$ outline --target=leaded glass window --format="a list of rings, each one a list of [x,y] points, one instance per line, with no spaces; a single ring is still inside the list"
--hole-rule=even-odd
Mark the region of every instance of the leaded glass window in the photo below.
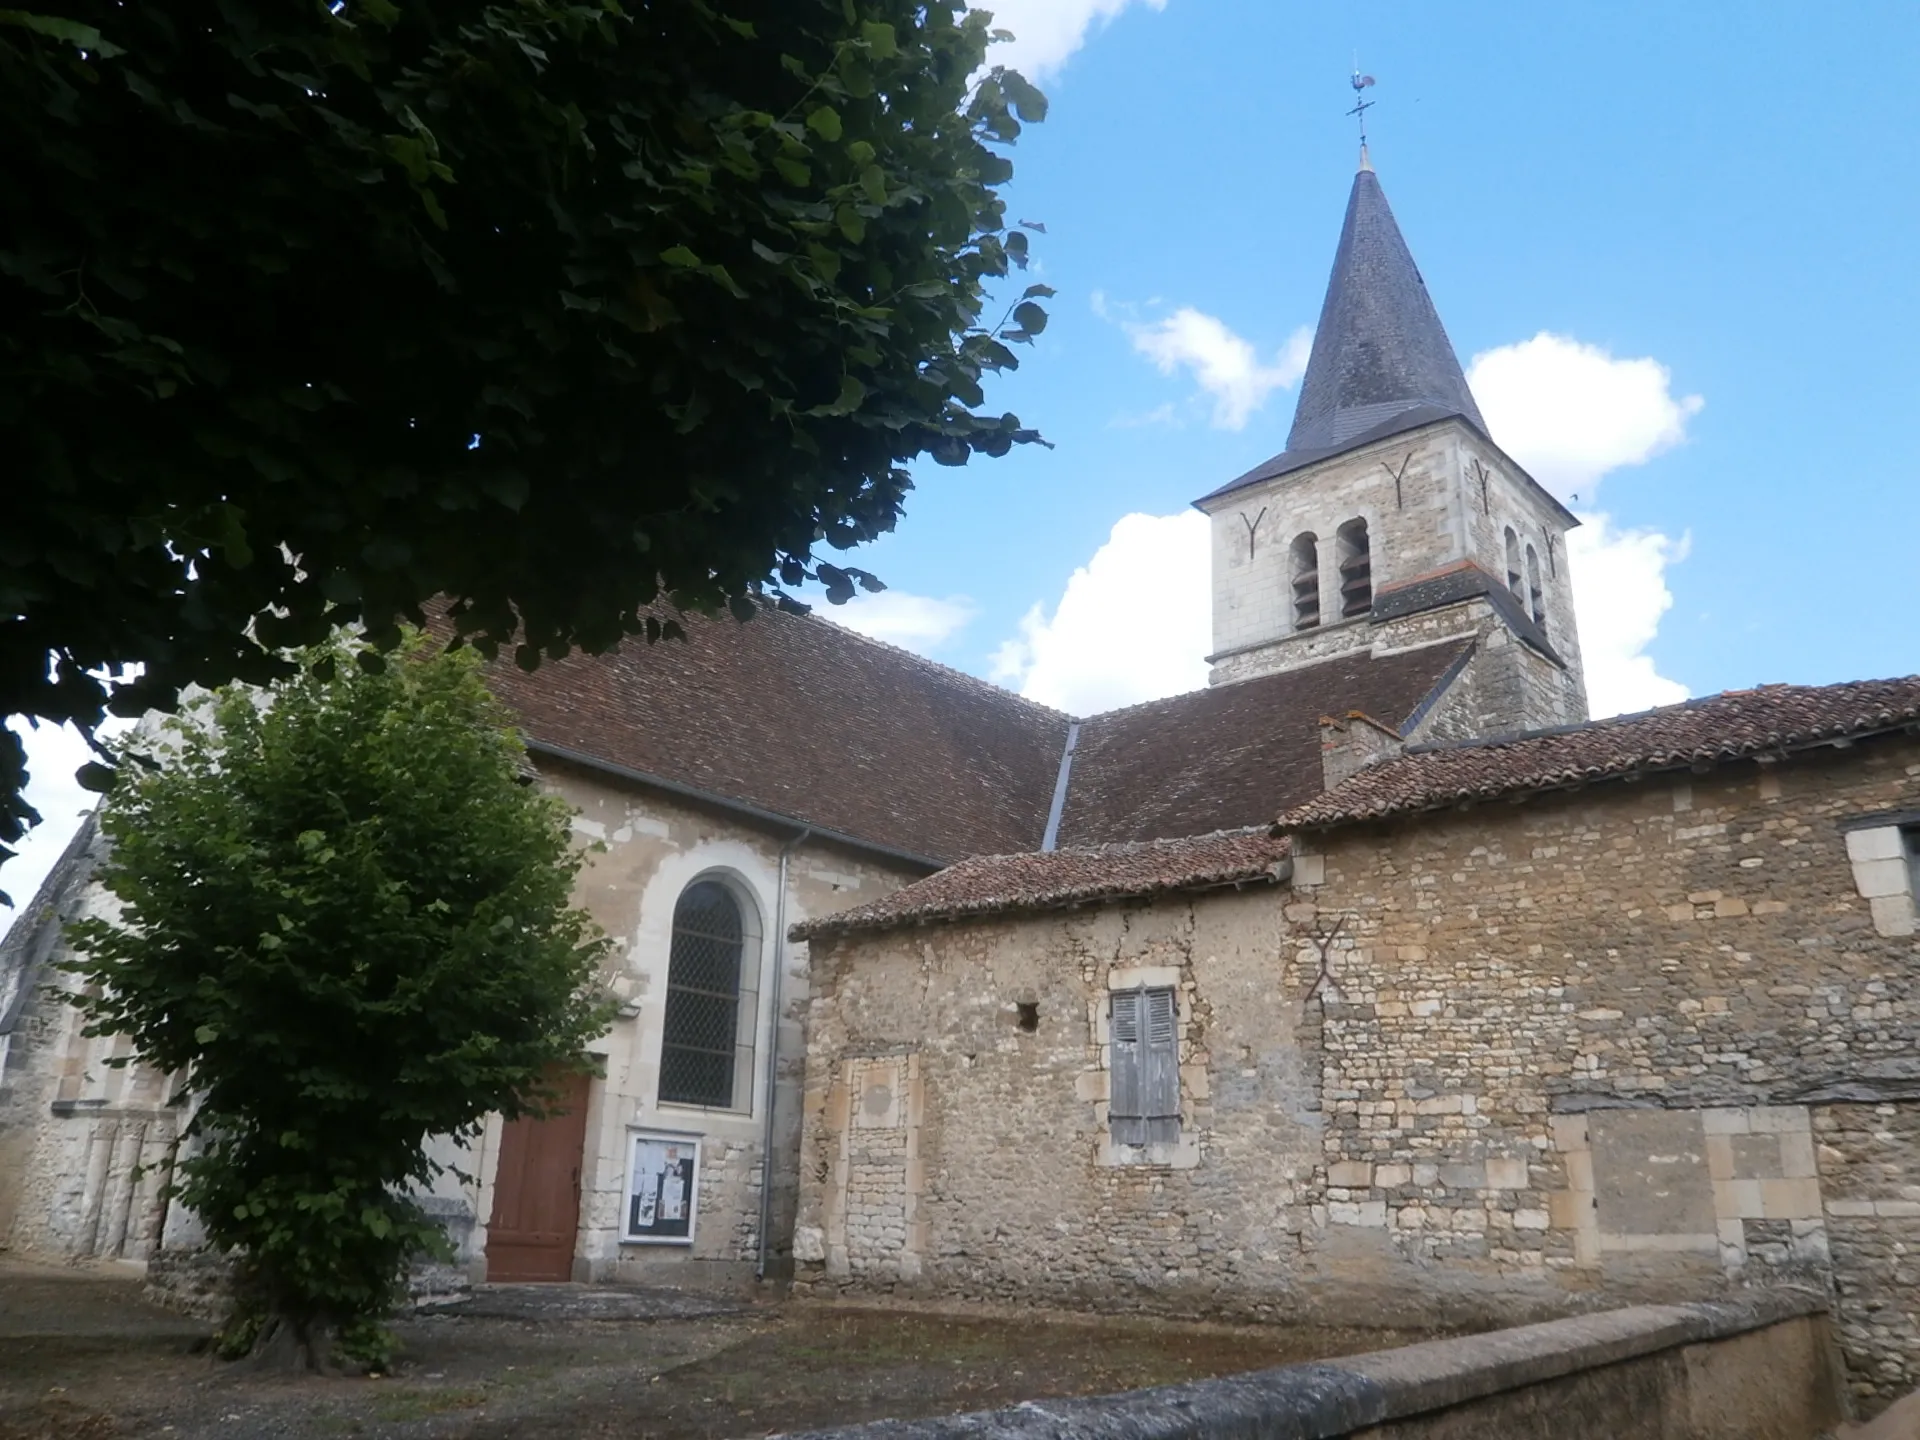
[[[674,912],[665,1004],[659,1094],[661,1103],[744,1109],[750,1092],[755,1002],[753,960],[748,954],[748,933],[740,902],[728,886],[716,880],[699,880],[683,890]]]

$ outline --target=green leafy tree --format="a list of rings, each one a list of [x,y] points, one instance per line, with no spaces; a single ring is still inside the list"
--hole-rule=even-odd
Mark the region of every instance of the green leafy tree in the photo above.
[[[995,282],[1026,262],[1028,230],[1008,222],[999,189],[1012,172],[1001,150],[1046,103],[1018,74],[983,66],[989,19],[954,0],[138,0],[30,0],[0,15],[0,443],[9,476],[0,538],[0,711],[96,727],[110,696],[101,673],[137,665],[111,707],[124,716],[171,704],[181,686],[275,679],[284,653],[353,623],[381,646],[432,596],[451,597],[453,625],[487,649],[512,643],[521,663],[671,631],[672,606],[740,614],[814,580],[837,602],[877,579],[827,558],[893,527],[917,456],[953,465],[1039,437],[984,405],[983,381],[1046,326],[1045,285],[986,302]],[[0,861],[26,824],[21,746],[0,730]]]
[[[538,1106],[547,1067],[576,1066],[610,1015],[592,983],[606,942],[569,898],[582,855],[569,844],[565,804],[519,782],[523,751],[481,681],[472,652],[415,656],[370,672],[346,644],[306,651],[294,678],[265,694],[235,686],[169,721],[148,765],[127,767],[102,815],[112,852],[102,875],[121,912],[74,925],[90,1033],[129,1036],[141,1062],[184,1074],[195,1098],[193,1154],[178,1167],[175,1193],[201,1217],[212,1239],[241,1257],[239,1345],[272,1341],[323,1364],[336,1337],[350,1358],[378,1365],[387,1342],[382,1326],[411,1255],[444,1251],[444,1234],[409,1195],[438,1173],[426,1145],[433,1135],[471,1136],[491,1110],[512,1116]]]

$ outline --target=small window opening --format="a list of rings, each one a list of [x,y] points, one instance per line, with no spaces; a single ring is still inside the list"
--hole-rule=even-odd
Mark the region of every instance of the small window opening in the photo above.
[[[1517,596],[1523,595],[1520,544],[1515,530],[1509,526],[1505,531],[1506,582],[1509,589]]]
[[[1920,906],[1920,822],[1902,827],[1901,832],[1908,868],[1909,888],[1916,904]]]
[[[1016,1002],[1017,1025],[1020,1030],[1027,1033],[1037,1032],[1039,1015],[1037,1002],[1024,1002]]]
[[[1525,552],[1529,608],[1535,622],[1545,623],[1544,595],[1537,551],[1530,543]]]
[[[1320,606],[1318,564],[1318,538],[1313,532],[1306,532],[1295,538],[1290,547],[1294,630],[1304,630],[1316,627],[1320,624]]]
[[[1110,1074],[1109,1125],[1114,1144],[1133,1146],[1171,1143],[1179,1139],[1180,1117],[1177,1011],[1175,992],[1170,987],[1114,992],[1110,1002]]]
[[[1337,532],[1342,618],[1350,618],[1367,614],[1371,611],[1372,589],[1369,536],[1366,520],[1356,518],[1341,526]]]

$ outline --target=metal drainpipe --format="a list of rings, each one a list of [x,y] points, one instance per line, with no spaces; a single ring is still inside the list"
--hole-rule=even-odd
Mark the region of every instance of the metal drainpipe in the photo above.
[[[765,1077],[765,1122],[763,1136],[762,1173],[756,1278],[765,1281],[767,1269],[772,1201],[776,1096],[779,1033],[781,1018],[782,984],[787,953],[786,918],[790,856],[812,833],[811,827],[800,830],[779,852],[770,1018]]]

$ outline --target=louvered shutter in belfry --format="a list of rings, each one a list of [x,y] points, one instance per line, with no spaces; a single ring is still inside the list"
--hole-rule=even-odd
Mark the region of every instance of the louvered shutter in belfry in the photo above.
[[[1175,993],[1170,989],[1143,991],[1143,1043],[1142,1110],[1149,1142],[1170,1144],[1178,1139],[1180,1108]]]
[[[1141,1007],[1142,991],[1122,991],[1111,994],[1110,1031],[1110,1077],[1109,1120],[1113,1143],[1137,1145],[1145,1143],[1146,1123],[1142,1106],[1143,1069]]]

